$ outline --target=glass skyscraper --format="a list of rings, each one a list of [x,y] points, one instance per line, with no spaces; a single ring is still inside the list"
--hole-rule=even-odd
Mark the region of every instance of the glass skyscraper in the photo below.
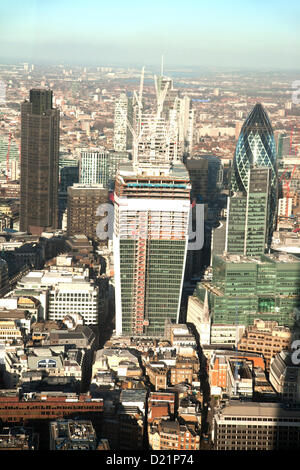
[[[268,235],[267,231],[268,229],[270,189],[270,180],[271,168],[253,167],[248,172],[247,192],[238,192],[228,198],[227,207],[227,223],[226,230],[225,251],[229,253],[241,254],[249,256],[257,256],[263,254],[267,247]]]
[[[30,90],[30,101],[26,101],[21,104],[21,168],[20,191],[20,230],[39,236],[45,230],[58,227],[58,193],[59,171],[59,128],[60,116],[59,109],[53,108],[52,103],[53,94],[52,90],[38,88]]]
[[[270,121],[266,112],[261,104],[257,103],[254,107],[244,123],[241,130],[238,140],[233,161],[233,168],[231,182],[232,193],[239,192],[247,193],[249,180],[248,175],[251,167],[269,167],[271,170],[270,183],[270,189],[268,231],[268,238],[270,243],[270,241],[276,220],[277,198],[277,175],[276,152],[276,145],[272,127]]]

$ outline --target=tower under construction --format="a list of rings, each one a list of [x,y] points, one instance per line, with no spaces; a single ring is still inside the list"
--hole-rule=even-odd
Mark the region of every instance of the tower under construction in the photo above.
[[[173,131],[173,123],[167,122],[159,115],[142,116],[138,128],[139,134],[134,137],[133,162],[120,164],[116,179],[114,200],[115,204],[114,219],[114,241],[116,312],[116,335],[124,335],[160,337],[164,334],[164,325],[167,318],[178,321],[179,315],[187,249],[190,206],[190,184],[188,172],[185,167],[177,158],[176,135]]]

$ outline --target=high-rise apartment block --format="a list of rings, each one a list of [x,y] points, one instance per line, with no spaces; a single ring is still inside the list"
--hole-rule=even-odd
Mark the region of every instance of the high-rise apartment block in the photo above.
[[[31,89],[30,94],[30,100],[21,104],[21,183],[20,206],[20,229],[38,235],[48,229],[57,228],[58,220],[58,198],[59,144],[59,110],[52,107],[52,91],[47,89]]]

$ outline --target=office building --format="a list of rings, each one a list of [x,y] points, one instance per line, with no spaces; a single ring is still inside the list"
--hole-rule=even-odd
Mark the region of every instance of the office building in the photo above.
[[[295,361],[293,357],[293,352],[289,350],[283,350],[271,359],[269,378],[270,382],[280,397],[281,401],[291,403],[300,403],[300,368],[299,364],[295,364]],[[296,359],[299,360],[299,355],[296,351]]]
[[[109,189],[114,189],[116,175],[118,170],[119,164],[129,162],[130,159],[131,161],[131,155],[128,151],[124,152],[118,152],[113,150],[109,150],[109,158],[108,171]]]
[[[230,358],[227,361],[227,384],[226,389],[227,395],[231,398],[237,398],[252,399],[253,393],[253,385],[252,366],[251,362],[242,359]]]
[[[80,416],[80,414],[84,414],[85,418],[93,419],[93,423],[101,418],[103,410],[103,400],[91,398],[90,394],[82,394],[58,392],[41,392],[20,394],[18,390],[8,391],[10,390],[0,390],[0,418],[3,423],[20,423],[25,424],[29,421],[34,420],[39,420],[60,419],[68,417]]]
[[[132,101],[125,93],[121,93],[121,94],[115,103],[114,120],[114,127],[113,146],[115,151],[120,152],[126,152],[126,150],[130,149],[132,144],[132,137],[128,128],[127,123],[127,118],[132,124],[133,120],[133,116]]]
[[[161,336],[164,331],[164,325],[167,318],[178,320],[188,238],[188,222],[190,207],[189,195],[190,191],[189,177],[183,165],[175,165],[170,168],[157,165],[152,169],[147,167],[139,172],[130,164],[121,164],[116,180],[115,195],[115,214],[114,245],[116,292],[116,334],[132,335]]]
[[[290,154],[291,142],[291,137],[288,135],[283,131],[275,131],[274,134],[274,139],[275,137],[277,156],[278,160],[282,160],[284,157],[289,155]]]
[[[300,297],[299,286],[300,260],[295,256],[283,253],[275,253],[262,255],[258,257],[249,257],[228,254],[220,255],[214,255],[212,265],[213,273],[212,282],[204,281],[197,284],[196,294],[202,306],[207,292],[208,298],[208,307],[212,324],[242,325],[247,326],[253,324],[254,320],[259,319],[266,321],[277,321],[279,326],[294,327],[296,309],[299,308]]]
[[[162,420],[157,424],[150,424],[148,431],[150,448],[153,450],[175,451],[186,450],[200,450],[200,436],[193,426],[179,423],[179,420],[173,420],[168,419],[166,420]]]
[[[0,295],[2,296],[9,291],[9,273],[8,266],[7,262],[3,259],[0,258]]]
[[[60,170],[59,191],[60,195],[66,195],[68,187],[74,184],[79,183],[79,164],[78,160],[64,159],[66,160],[60,159]]]
[[[191,196],[197,200],[197,202],[201,202],[203,203],[207,202],[208,189],[208,168],[209,164],[208,159],[197,156],[198,157],[188,158],[185,164],[188,171],[191,183],[192,190],[191,191]]]
[[[192,107],[191,99],[188,95],[180,96],[179,90],[174,88],[173,80],[171,78],[164,76],[161,72],[161,75],[155,77],[156,98],[158,106],[162,106],[162,117],[167,120],[176,122],[177,130],[178,134],[177,139],[178,154],[181,161],[183,160],[192,154],[193,146],[194,116],[195,111]]]
[[[76,282],[73,278],[72,283],[66,282],[57,283],[49,292],[48,319],[54,321],[63,320],[68,314],[80,313],[86,325],[97,325],[99,322],[99,293],[98,288],[89,281],[80,281]]]
[[[269,204],[270,182],[271,171],[269,168],[255,167],[250,167],[244,180],[245,182],[247,177],[247,184],[245,184],[245,191],[236,193],[227,199],[227,217],[225,247],[225,251],[234,255],[234,253],[249,256],[256,256],[264,253],[267,247],[269,228],[268,224],[269,220]]]
[[[68,420],[59,420],[50,422],[50,450],[77,450],[75,451],[84,450],[84,451],[97,449],[97,438],[96,433],[91,421],[83,420],[74,420],[70,419]]]
[[[213,423],[213,449],[229,451],[234,450],[298,450],[300,442],[300,409],[286,408],[282,403],[265,403],[233,400],[225,403],[215,412]]]
[[[98,215],[98,210],[101,205],[108,203],[108,190],[100,184],[82,184],[78,183],[68,188],[68,201],[67,224],[67,233],[69,237],[78,234],[83,234],[92,239],[97,239],[97,227],[103,215]]]
[[[39,235],[48,229],[57,228],[58,218],[59,140],[59,110],[53,108],[52,103],[53,94],[51,90],[45,89],[31,89],[30,94],[30,100],[21,104],[21,179],[20,202],[20,230]]]
[[[39,434],[35,432],[33,428],[26,427],[20,426],[16,426],[12,427],[4,427],[0,433],[0,450],[4,450],[6,451],[11,450],[18,451],[31,451],[38,450],[39,444]]]
[[[18,283],[17,290],[21,295],[28,293],[35,298],[40,298],[43,303],[45,320],[56,321],[62,320],[67,316],[78,312],[82,317],[85,324],[97,324],[99,320],[99,287],[94,284],[89,278],[88,271],[76,270],[76,268],[72,271],[62,269],[57,271],[33,271],[24,276]],[[43,293],[43,298],[40,294]]]
[[[93,148],[89,149],[82,149],[81,153],[80,164],[80,177],[79,184],[89,185],[100,184],[106,188],[108,187],[109,177],[109,155],[108,151],[104,148]]]
[[[12,343],[17,343],[21,344],[23,339],[22,331],[21,330],[17,324],[16,320],[0,319],[0,342],[7,343],[5,344]]]
[[[236,147],[233,162],[231,184],[231,189],[233,193],[241,191],[247,193],[249,182],[249,168],[254,167],[263,168],[267,167],[271,169],[270,182],[270,195],[268,217],[268,242],[270,245],[273,230],[275,230],[278,193],[276,151],[276,146],[272,127],[270,121],[266,112],[261,104],[257,103],[249,114],[242,127]]]
[[[194,114],[195,112],[191,104],[191,98],[187,95],[183,97],[177,97],[173,106],[173,110],[176,111],[177,116],[178,128],[178,137],[179,153],[185,158],[192,154],[193,148],[193,141],[194,119]]]
[[[289,348],[291,340],[291,330],[282,326],[278,326],[278,323],[270,321],[266,322],[259,320],[254,320],[253,325],[249,325],[246,329],[237,346],[239,351],[244,351],[257,352],[263,355],[266,362],[266,369],[269,370],[271,359],[283,350]]]

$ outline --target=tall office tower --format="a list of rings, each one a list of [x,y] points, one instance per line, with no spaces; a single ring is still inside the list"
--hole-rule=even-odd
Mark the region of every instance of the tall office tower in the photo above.
[[[155,76],[154,81],[156,93],[156,97],[158,104],[160,101],[162,96],[164,95],[162,113],[163,117],[168,118],[169,116],[169,110],[174,108],[176,98],[179,96],[179,91],[174,88],[172,79],[161,74],[160,76]]]
[[[97,239],[97,226],[101,219],[101,215],[97,215],[97,211],[100,205],[108,203],[108,190],[101,185],[86,185],[78,183],[68,188],[68,198],[67,229],[68,237],[77,234],[83,234],[92,239]]]
[[[270,245],[272,237],[272,233],[275,227],[276,221],[277,201],[278,197],[277,178],[276,147],[272,127],[266,112],[261,104],[257,103],[248,116],[242,127],[238,140],[233,161],[233,167],[231,184],[231,188],[233,192],[241,191],[247,193],[249,181],[248,172],[251,166],[262,167],[269,167],[271,170],[270,183],[270,196],[268,218],[268,245]]]
[[[282,131],[275,131],[274,134],[274,139],[275,137],[277,156],[278,160],[280,160],[285,156],[289,155],[290,153],[290,143],[291,141],[290,136],[287,135],[286,132]]]
[[[138,140],[135,141],[133,147],[133,163],[136,168],[142,165],[143,166],[149,168],[155,168],[156,166],[168,168],[175,162],[179,162],[178,151],[178,130],[176,121],[168,121],[164,118],[153,114],[146,115],[142,113],[140,120],[140,131]]]
[[[126,93],[122,93],[116,101],[115,105],[114,118],[114,135],[113,140],[114,150],[119,152],[123,152],[131,148],[132,144],[132,137],[128,129],[127,122],[127,118],[131,123],[134,118],[132,98],[127,97]]]
[[[192,153],[193,141],[194,119],[194,111],[191,106],[191,99],[187,96],[181,97],[178,89],[174,89],[173,82],[171,78],[166,77],[162,75],[153,77],[155,81],[156,97],[158,105],[162,107],[162,117],[171,122],[175,120],[178,130],[178,154],[181,161],[188,157]]]
[[[165,321],[168,317],[178,322],[188,239],[188,227],[190,207],[190,185],[188,173],[183,164],[177,161],[176,130],[159,115],[141,115],[139,136],[134,138],[133,153],[133,162],[121,163],[116,178],[114,199],[115,203],[114,239],[116,298],[116,334],[122,335],[163,337]]]
[[[178,123],[178,140],[180,148],[180,152],[183,156],[185,158],[192,154],[193,146],[194,115],[194,110],[191,106],[191,100],[187,95],[182,98],[176,98],[174,108],[176,110]]]
[[[79,182],[82,184],[101,184],[107,188],[109,181],[109,152],[104,148],[100,148],[82,149],[81,153],[80,164],[80,178]]]
[[[225,252],[250,256],[256,256],[264,253],[266,249],[267,245],[269,214],[269,200],[271,168],[251,167],[247,172],[248,181],[244,180],[245,182],[246,191],[236,193],[227,199],[227,221],[225,247]]]
[[[30,100],[21,104],[21,170],[20,213],[20,230],[39,235],[44,231],[51,228],[57,228],[58,218],[58,192],[59,150],[59,110],[52,107],[53,91],[46,89],[31,89],[30,94]]]
[[[190,208],[190,189],[189,176],[183,164],[177,164],[167,167],[158,164],[154,167],[136,167],[132,164],[120,164],[116,180],[115,193],[115,213],[114,242],[116,297],[116,335],[152,336],[157,337],[163,336],[165,320],[169,318],[178,322],[188,239],[188,224]]]

